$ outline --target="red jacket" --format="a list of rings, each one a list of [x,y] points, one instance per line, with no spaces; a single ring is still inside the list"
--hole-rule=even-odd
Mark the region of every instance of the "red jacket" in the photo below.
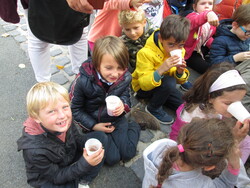
[[[222,0],[221,3],[217,4],[215,7],[215,11],[221,21],[223,19],[228,19],[232,17],[233,12],[242,4],[242,0]]]

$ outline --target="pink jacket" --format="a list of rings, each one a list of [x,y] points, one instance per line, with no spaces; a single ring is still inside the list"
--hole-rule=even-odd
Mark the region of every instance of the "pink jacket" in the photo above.
[[[205,11],[201,13],[193,12],[187,15],[187,18],[190,20],[191,24],[189,36],[186,42],[184,47],[186,51],[185,58],[185,60],[189,58],[192,54],[197,44],[198,43],[202,33],[202,25],[206,23],[207,21],[207,13],[211,11]],[[214,35],[216,31],[216,27],[212,26],[210,26],[210,30],[211,30],[209,39],[208,40],[206,43],[206,46],[210,48],[211,44],[212,44],[213,40],[212,36]]]
[[[178,134],[182,126],[186,125],[188,122],[183,121],[181,118],[181,112],[183,111],[185,104],[184,102],[182,105],[180,105],[176,111],[176,117],[175,121],[172,125],[171,127],[170,138],[171,139],[176,141],[177,139]]]
[[[103,9],[98,12],[95,18],[88,35],[88,41],[95,43],[96,40],[104,36],[110,35],[117,36],[121,36],[122,30],[119,24],[118,19],[118,14],[120,10],[123,10],[130,9],[129,2],[130,4],[130,0],[109,0],[104,3],[104,5]]]

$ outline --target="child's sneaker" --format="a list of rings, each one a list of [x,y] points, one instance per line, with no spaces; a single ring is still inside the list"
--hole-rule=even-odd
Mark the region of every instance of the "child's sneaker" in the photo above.
[[[159,122],[165,125],[172,124],[174,121],[174,119],[164,111],[162,107],[161,107],[157,109],[150,109],[147,105],[145,108],[145,111],[157,118]]]
[[[192,88],[192,83],[188,81],[186,81],[183,85],[182,83],[180,87],[183,91],[187,91]]]
[[[78,186],[78,188],[90,188],[88,184],[83,184],[79,183]]]

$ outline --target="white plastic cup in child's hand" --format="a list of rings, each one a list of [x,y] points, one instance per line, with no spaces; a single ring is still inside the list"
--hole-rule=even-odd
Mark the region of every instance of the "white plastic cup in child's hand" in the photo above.
[[[109,96],[105,99],[107,108],[107,112],[109,116],[113,116],[113,111],[118,107],[119,107],[121,101],[120,98],[114,95],[111,95]]]
[[[180,59],[178,63],[178,65],[181,65],[182,63],[182,50],[181,49],[178,49],[170,51],[170,55],[172,56],[177,55]]]
[[[102,144],[98,139],[92,138],[90,139],[88,139],[85,144],[85,146],[87,153],[89,156],[95,153],[101,149],[102,145]]]
[[[240,101],[239,101],[232,103],[228,106],[227,111],[231,114],[238,120],[242,123],[245,121],[243,120],[250,118],[250,114]]]

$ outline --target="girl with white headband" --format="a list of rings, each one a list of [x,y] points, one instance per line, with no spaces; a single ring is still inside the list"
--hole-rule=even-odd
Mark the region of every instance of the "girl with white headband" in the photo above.
[[[218,188],[233,187],[236,183],[240,168],[239,151],[238,145],[233,137],[230,125],[234,126],[234,121],[227,119],[226,121],[215,118],[207,120],[196,118],[191,121],[191,123],[181,129],[180,133],[176,142],[170,139],[165,139],[157,140],[145,149],[143,153],[145,173],[143,181],[142,188],[169,188],[173,187],[184,188],[188,187],[203,188]],[[219,177],[213,180],[209,177],[202,174],[202,170],[209,171],[213,169],[221,161],[226,159],[227,157],[228,163],[227,168],[223,171]]]
[[[170,138],[176,141],[180,128],[190,122],[195,117],[210,119],[211,118],[216,118],[220,119],[225,118],[231,118],[232,116],[228,111],[227,113],[227,108],[231,103],[242,100],[246,93],[246,84],[240,75],[230,63],[222,63],[213,66],[209,69],[194,82],[193,88],[184,94],[183,98],[185,102],[177,109],[176,114],[176,119],[171,127]],[[240,143],[241,157],[243,163],[245,163],[249,156],[250,152],[250,138],[247,134],[249,130],[249,120],[245,120],[243,124],[238,121],[233,128],[233,133]],[[244,178],[247,178],[246,182],[250,185],[250,180],[245,174],[245,170],[242,164],[242,170]],[[246,185],[245,181],[238,180],[238,187],[243,187]]]

